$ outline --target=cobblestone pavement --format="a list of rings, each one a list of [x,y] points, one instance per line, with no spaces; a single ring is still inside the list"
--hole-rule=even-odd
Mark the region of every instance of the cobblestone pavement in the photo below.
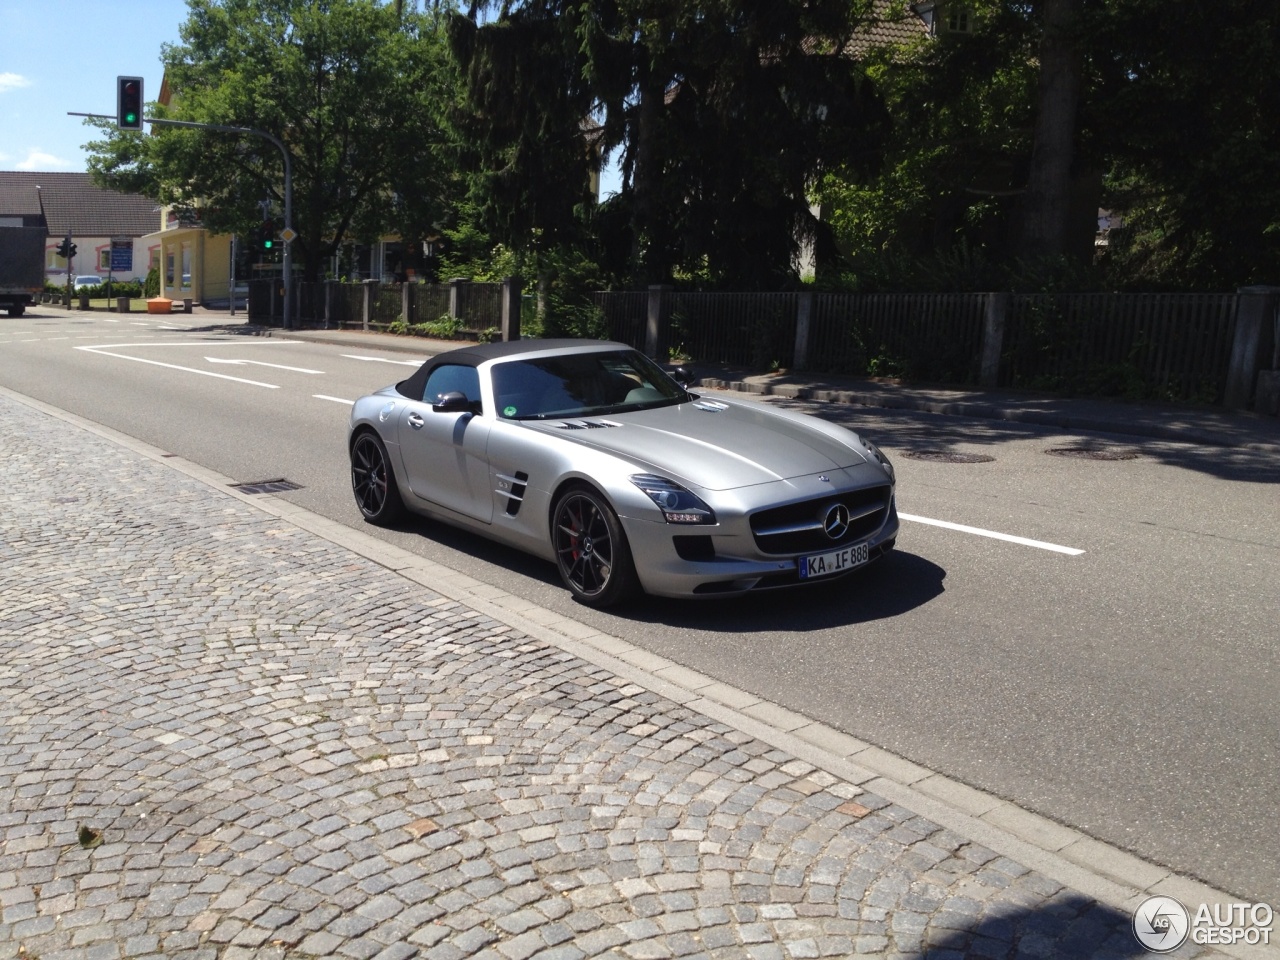
[[[830,956],[1120,957],[1141,955],[1125,916],[886,800],[475,611],[82,428],[0,396],[0,520],[0,957],[73,958],[477,957],[486,960],[697,957],[765,960]]]

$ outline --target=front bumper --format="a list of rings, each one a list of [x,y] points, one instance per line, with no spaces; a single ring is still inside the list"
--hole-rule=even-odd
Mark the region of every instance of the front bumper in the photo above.
[[[622,518],[642,586],[648,594],[666,597],[714,597],[827,582],[855,573],[894,549],[899,527],[895,496],[891,496],[883,523],[874,532],[849,543],[868,543],[869,563],[843,573],[803,580],[799,577],[799,558],[818,551],[809,551],[784,556],[764,555],[756,546],[745,517],[738,522],[710,527],[685,527],[647,520]]]

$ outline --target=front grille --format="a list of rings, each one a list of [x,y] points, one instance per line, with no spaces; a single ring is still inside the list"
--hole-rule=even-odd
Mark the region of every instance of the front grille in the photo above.
[[[891,487],[886,484],[761,511],[752,515],[750,521],[757,548],[766,554],[787,555],[822,552],[865,539],[877,531],[885,522],[891,498]],[[849,510],[850,520],[848,529],[843,536],[833,539],[825,532],[824,521],[829,511],[835,504],[842,504]]]

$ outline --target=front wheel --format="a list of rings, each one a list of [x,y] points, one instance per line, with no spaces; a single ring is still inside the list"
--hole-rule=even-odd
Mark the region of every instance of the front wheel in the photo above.
[[[561,576],[576,600],[588,606],[602,608],[618,602],[633,594],[639,585],[628,543],[617,516],[602,496],[585,487],[569,489],[557,502],[553,516],[552,542]]]
[[[367,431],[357,438],[351,448],[351,476],[353,492],[358,506],[367,522],[381,526],[392,525],[403,517],[405,510],[385,446],[376,434]]]

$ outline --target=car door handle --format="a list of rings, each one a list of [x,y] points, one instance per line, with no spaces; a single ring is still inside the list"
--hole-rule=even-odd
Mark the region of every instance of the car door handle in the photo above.
[[[415,429],[419,429],[424,426],[425,422],[424,418],[420,415],[416,413],[411,413],[407,418],[409,425]]]

